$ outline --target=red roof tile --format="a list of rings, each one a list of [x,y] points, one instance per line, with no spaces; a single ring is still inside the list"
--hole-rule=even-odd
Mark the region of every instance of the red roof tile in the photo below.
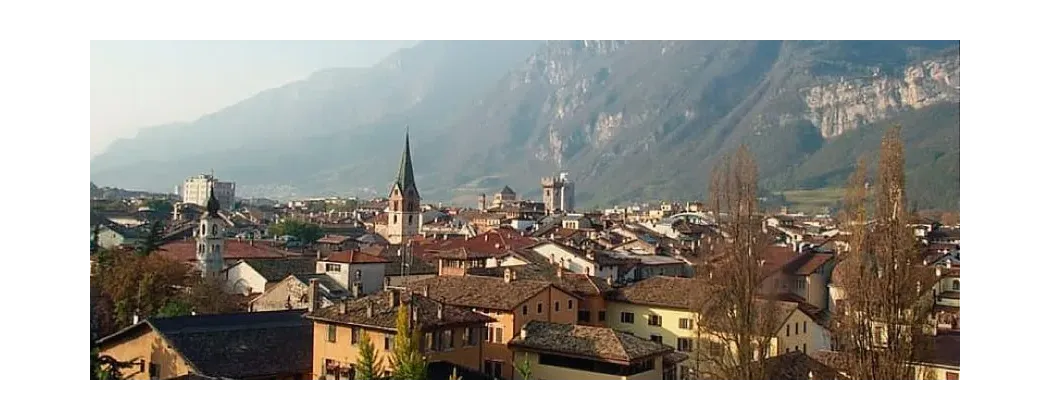
[[[384,264],[389,262],[389,261],[381,257],[364,252],[349,250],[347,251],[341,251],[333,253],[322,261],[326,261],[351,264],[374,263],[380,263]]]
[[[230,260],[272,258],[282,258],[299,254],[283,251],[275,248],[262,241],[239,241],[227,240],[225,243],[223,259]],[[162,256],[179,261],[196,261],[196,243],[193,238],[164,244],[157,252]]]

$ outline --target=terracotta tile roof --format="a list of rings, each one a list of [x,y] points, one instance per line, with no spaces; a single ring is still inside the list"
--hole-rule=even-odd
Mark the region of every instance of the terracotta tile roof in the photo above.
[[[806,253],[798,258],[794,263],[798,264],[794,271],[794,274],[799,275],[808,275],[812,274],[825,264],[832,260],[835,256],[833,254],[825,253]]]
[[[531,280],[514,280],[508,283],[502,278],[466,275],[468,276],[440,276],[424,279],[418,279],[407,283],[406,287],[413,292],[422,293],[426,285],[429,289],[429,295],[433,298],[443,300],[450,304],[459,306],[511,311],[522,303],[551,286],[551,282],[546,282]]]
[[[349,250],[345,251],[340,251],[331,254],[326,258],[321,261],[326,261],[342,263],[355,264],[378,263],[385,264],[389,262],[387,259],[367,253],[353,250]]]
[[[555,276],[549,280],[561,288],[571,292],[578,296],[603,296],[613,290],[613,287],[609,285],[607,280],[598,277],[581,274],[577,274],[564,271],[561,278]]]
[[[680,363],[687,360],[691,357],[688,353],[680,352],[676,351],[668,354],[663,357],[663,366],[667,367],[667,366]]]
[[[390,306],[390,290],[342,302],[305,314],[307,319],[379,329],[391,331],[396,331],[396,325],[398,306]],[[400,305],[407,305],[410,311],[418,311],[415,325],[425,331],[448,326],[486,323],[496,321],[482,314],[450,304],[443,304],[438,300],[420,295],[401,292]],[[371,303],[373,312],[371,317],[367,316],[369,303]],[[439,318],[439,307],[441,313]]]
[[[701,283],[694,278],[659,276],[654,276],[614,290],[609,294],[608,299],[623,302],[642,305],[681,309],[690,309],[695,308],[695,299]]]
[[[285,258],[291,256],[299,256],[299,254],[283,251],[268,245],[262,241],[253,242],[228,240],[225,243],[223,259],[228,260],[242,260],[276,258]],[[192,239],[170,242],[161,246],[157,252],[161,255],[177,261],[194,261],[196,257],[196,242]]]
[[[541,352],[580,357],[622,364],[629,364],[640,359],[673,353],[674,349],[667,345],[644,339],[606,327],[597,327],[554,323],[532,320],[523,327],[524,333],[517,335],[508,343],[508,347],[527,349]]]

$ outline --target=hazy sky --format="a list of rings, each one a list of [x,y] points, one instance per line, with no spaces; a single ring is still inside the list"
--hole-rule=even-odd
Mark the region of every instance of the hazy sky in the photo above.
[[[317,70],[333,67],[367,66],[377,62],[397,49],[413,45],[416,41],[92,41],[90,55],[91,87],[91,155],[95,156],[116,138],[133,136],[140,128],[179,121],[190,121],[266,89],[303,78]]]

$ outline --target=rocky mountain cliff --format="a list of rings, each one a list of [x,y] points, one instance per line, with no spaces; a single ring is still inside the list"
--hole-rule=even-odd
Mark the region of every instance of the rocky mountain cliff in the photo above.
[[[959,42],[782,41],[554,41],[508,46],[501,43],[422,43],[369,69],[321,81],[316,77],[243,102],[190,125],[172,129],[169,151],[201,139],[227,147],[213,169],[242,184],[297,185],[302,193],[329,191],[345,194],[359,187],[383,192],[392,178],[397,156],[395,149],[405,124],[411,122],[419,183],[426,200],[472,203],[475,195],[509,184],[523,194],[537,196],[539,177],[566,170],[577,182],[577,202],[595,205],[641,199],[702,197],[710,167],[717,157],[744,142],[750,145],[760,166],[763,185],[770,190],[840,185],[858,157],[876,149],[879,130],[889,123],[901,123],[906,140],[910,193],[922,207],[954,208],[958,206]],[[188,175],[191,157],[173,156],[166,171],[128,163],[131,156],[117,151],[150,144],[141,136],[92,162],[92,179],[152,174],[151,180],[167,176],[163,189]],[[96,160],[112,159],[112,165],[96,171]],[[412,59],[413,66],[396,65]],[[408,68],[423,70],[407,75]]]

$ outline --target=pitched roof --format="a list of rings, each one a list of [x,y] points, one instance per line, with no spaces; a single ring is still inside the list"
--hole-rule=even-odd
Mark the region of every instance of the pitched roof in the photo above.
[[[310,372],[312,362],[312,324],[302,317],[304,311],[299,310],[255,312],[151,318],[102,339],[97,343],[101,346],[121,341],[129,337],[132,331],[148,327],[155,331],[179,354],[187,361],[194,373],[208,377],[241,379],[281,374]]]
[[[440,299],[452,305],[509,311],[552,285],[548,282],[529,280],[514,280],[508,283],[502,278],[466,275],[468,276],[438,276],[430,278],[413,280],[406,283],[406,287],[413,292],[422,293],[424,286],[429,286],[429,295],[433,298]]]
[[[841,372],[800,351],[794,351],[769,358],[764,360],[765,369],[768,374],[768,379],[775,380],[842,380],[847,378]]]
[[[390,306],[390,291],[363,296],[359,298],[336,303],[305,315],[307,319],[395,331],[399,306]],[[435,299],[412,293],[401,293],[399,305],[408,305],[410,311],[418,311],[415,325],[424,331],[446,326],[485,323],[496,321],[480,313],[449,304],[444,304]],[[369,303],[371,303],[373,312],[370,318],[367,312]]]
[[[348,237],[340,235],[326,235],[316,241],[317,243],[328,244],[340,244],[352,239]]]
[[[688,310],[695,307],[696,292],[701,285],[695,278],[660,276],[654,276],[614,290],[609,294],[608,299],[617,301],[635,304]]]
[[[606,327],[598,327],[555,323],[532,320],[523,327],[524,333],[515,336],[508,344],[509,347],[518,348],[611,362],[621,364],[627,364],[648,357],[673,353],[674,349],[667,345],[644,339]]]
[[[300,255],[275,249],[261,241],[248,242],[227,240],[223,249],[223,259],[228,260],[241,260],[275,258],[283,258]],[[197,243],[192,239],[183,240],[170,242],[161,246],[157,252],[161,255],[179,261],[195,261]]]
[[[264,259],[244,260],[240,262],[249,266],[261,275],[268,282],[272,282],[279,281],[291,274],[300,273],[313,273],[316,267],[316,261],[311,258],[281,258],[279,259]]]
[[[378,263],[385,264],[389,262],[387,259],[360,251],[354,250],[346,250],[332,253],[328,257],[323,259],[323,261],[352,264],[359,264]]]
[[[501,191],[500,190],[499,194],[504,195],[515,195],[515,193],[510,187],[505,185]]]

